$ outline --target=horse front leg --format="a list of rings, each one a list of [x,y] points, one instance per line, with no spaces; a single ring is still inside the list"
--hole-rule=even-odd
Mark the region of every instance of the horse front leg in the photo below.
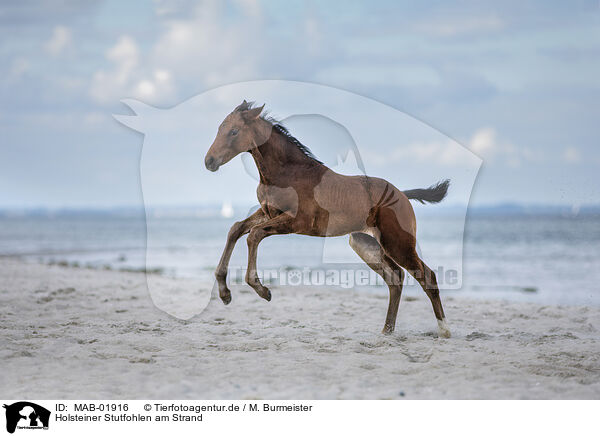
[[[268,301],[271,300],[271,291],[261,283],[258,276],[256,263],[257,261],[257,251],[259,243],[268,236],[279,234],[286,234],[293,233],[291,225],[293,218],[285,213],[256,226],[251,229],[247,239],[248,247],[248,267],[246,275],[246,282],[255,290],[258,295]]]
[[[230,229],[228,235],[226,245],[223,252],[215,273],[216,278],[219,290],[219,295],[224,304],[228,305],[231,301],[231,293],[226,282],[228,267],[232,253],[236,243],[241,237],[249,232],[252,227],[268,219],[262,210],[260,209],[244,220],[234,223]]]

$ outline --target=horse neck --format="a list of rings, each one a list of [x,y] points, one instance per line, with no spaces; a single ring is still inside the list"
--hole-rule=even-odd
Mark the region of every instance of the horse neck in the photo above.
[[[276,185],[289,174],[295,173],[292,169],[302,167],[307,168],[313,166],[318,163],[306,155],[293,144],[290,144],[285,137],[273,129],[269,138],[265,143],[251,150],[252,155],[260,175],[261,183],[269,185]]]

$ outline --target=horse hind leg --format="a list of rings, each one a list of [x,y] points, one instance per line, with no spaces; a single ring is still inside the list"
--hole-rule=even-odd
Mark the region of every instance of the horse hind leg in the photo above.
[[[419,258],[415,251],[412,256],[408,258],[404,266],[419,283],[429,298],[432,304],[434,313],[438,324],[439,336],[445,338],[451,338],[451,333],[447,325],[445,316],[440,297],[439,289],[435,273]]]
[[[415,252],[414,256],[415,260],[414,261],[416,267],[420,274],[419,275],[420,279],[417,279],[431,301],[438,324],[439,332],[439,337],[449,338],[452,336],[447,324],[440,297],[439,289],[435,273],[421,260]]]
[[[378,227],[381,233],[380,240],[385,253],[399,265],[404,268],[416,279],[427,295],[432,304],[434,313],[437,320],[440,337],[449,338],[451,335],[447,325],[439,293],[439,289],[435,274],[419,257],[415,249],[416,242],[414,237],[403,231],[397,225],[390,228]]]
[[[385,255],[382,248],[376,239],[364,233],[351,233],[349,243],[352,248],[366,264],[384,279],[389,289],[389,303],[385,323],[382,332],[384,334],[390,334],[394,331],[401,295],[404,276],[404,272],[390,258]]]

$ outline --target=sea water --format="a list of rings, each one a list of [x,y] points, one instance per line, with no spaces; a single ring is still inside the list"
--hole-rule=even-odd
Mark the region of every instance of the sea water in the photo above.
[[[600,216],[565,216],[554,215],[492,216],[467,216],[466,222],[456,216],[419,216],[418,227],[419,245],[431,268],[444,274],[444,265],[456,263],[457,243],[462,243],[462,268],[459,272],[462,284],[459,289],[442,290],[443,295],[465,295],[475,297],[537,302],[543,304],[600,305]],[[143,215],[123,216],[116,214],[86,214],[81,216],[5,216],[0,218],[0,256],[16,256],[26,260],[61,264],[77,267],[134,270],[146,269],[153,273],[176,277],[199,277],[211,282],[230,227],[241,216],[224,218],[220,215],[153,217],[148,226],[151,233],[151,255],[147,256],[147,224]],[[325,239],[294,235],[278,235],[264,240],[259,247],[259,269],[268,269],[309,271],[320,268],[343,268],[368,269],[352,251],[348,244],[348,237]],[[242,278],[246,262],[247,246],[244,238],[238,242],[231,261],[232,275]],[[351,286],[363,292],[386,292],[384,285],[370,282]],[[329,256],[338,257],[344,261],[338,265],[324,262],[324,246]],[[406,293],[420,293],[418,286],[406,286]]]

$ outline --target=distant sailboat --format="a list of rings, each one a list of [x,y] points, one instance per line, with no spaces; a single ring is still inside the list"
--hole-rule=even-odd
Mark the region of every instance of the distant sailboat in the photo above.
[[[224,201],[221,210],[221,216],[224,218],[229,218],[233,217],[234,213],[234,210],[232,204],[228,201]]]

